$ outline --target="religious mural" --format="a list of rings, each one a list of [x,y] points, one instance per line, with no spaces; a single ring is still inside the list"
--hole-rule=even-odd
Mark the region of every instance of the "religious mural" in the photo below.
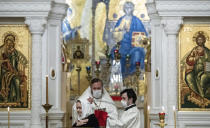
[[[10,107],[14,108],[23,109],[30,108],[30,73],[31,53],[30,34],[27,27],[24,25],[0,25],[0,37],[2,37],[0,41],[0,74],[0,106],[1,108]]]
[[[97,68],[94,61],[100,61],[100,76],[103,80],[105,84],[106,88],[109,92],[113,91],[113,93],[117,90],[121,91],[124,87],[129,85],[138,86],[138,90],[136,87],[135,89],[139,95],[144,95],[145,74],[144,74],[146,66],[146,71],[150,71],[149,65],[151,65],[150,56],[146,54],[150,52],[150,30],[149,19],[145,5],[145,0],[138,1],[134,0],[94,0],[94,4],[92,0],[86,0],[85,2],[82,0],[68,0],[69,7],[67,11],[67,15],[63,22],[62,27],[63,36],[64,42],[65,47],[78,37],[83,40],[88,40],[89,44],[89,53],[83,51],[80,49],[84,46],[75,44],[76,49],[68,49],[68,51],[73,52],[69,55],[74,58],[68,61],[76,67],[78,67],[78,59],[74,62],[75,58],[80,58],[81,61],[84,55],[89,54],[91,57],[89,62],[85,61],[79,63],[79,67],[81,67],[80,76],[80,82],[76,81],[70,81],[71,94],[80,95],[88,86],[87,78],[87,73],[84,69],[89,66],[92,66],[91,70],[95,76],[91,76],[93,77],[97,76]],[[78,70],[71,70],[71,78],[75,78],[78,79]],[[81,83],[81,90],[79,94],[74,94],[79,88],[77,83]],[[120,55],[120,59],[116,61],[115,56],[116,50]],[[76,56],[78,52],[81,56]],[[114,70],[113,66],[118,68],[114,68],[119,70]],[[118,48],[117,43],[121,44]],[[141,81],[138,80],[139,76]],[[139,83],[135,82],[139,81]]]
[[[210,106],[210,43],[209,39],[210,33],[210,25],[197,25],[187,24],[182,27],[182,28],[180,32],[179,55],[179,108],[182,110],[209,110]]]
[[[151,34],[150,27],[150,23],[146,8],[145,6],[146,0],[138,1],[134,0],[68,0],[69,7],[67,11],[67,15],[63,21],[62,25],[63,41],[63,63],[64,71],[67,71],[67,97],[76,102],[77,99],[89,97],[83,94],[88,92],[90,82],[92,78],[98,78],[102,79],[104,88],[103,92],[108,92],[107,97],[111,96],[113,100],[119,100],[121,91],[126,88],[132,88],[138,96],[138,102],[144,104],[146,109],[147,102],[146,87],[147,79],[151,70],[151,58],[150,35]],[[72,115],[73,122],[74,122],[75,106],[72,106],[72,110],[66,112]],[[103,108],[103,103],[98,103],[96,100],[96,106],[98,105]],[[77,101],[78,109],[83,104]],[[113,101],[110,98],[109,101]],[[109,113],[109,110],[105,110]]]

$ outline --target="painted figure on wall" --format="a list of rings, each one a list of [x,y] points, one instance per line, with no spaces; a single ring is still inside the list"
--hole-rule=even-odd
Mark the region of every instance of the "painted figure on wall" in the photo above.
[[[82,27],[80,26],[73,28],[71,27],[68,18],[69,20],[72,14],[72,9],[70,8],[68,8],[67,13],[67,15],[64,19],[61,26],[61,30],[63,34],[63,37],[65,44],[68,40],[73,39],[74,39],[77,33],[78,29],[79,29]]]
[[[84,59],[84,54],[81,50],[79,45],[78,45],[76,50],[73,54],[73,58],[76,59]]]
[[[186,65],[185,80],[187,84],[190,88],[192,90],[196,93],[203,97],[210,99],[210,59],[210,49],[205,46],[205,44],[207,40],[207,38],[203,31],[198,31],[200,32],[197,32],[194,38],[196,42],[197,46],[193,48],[188,56],[187,55],[186,61]]]
[[[17,107],[18,106],[22,105],[20,104],[23,103],[25,107],[26,103],[27,91],[27,78],[25,74],[25,67],[27,63],[27,60],[25,56],[19,51],[15,48],[15,46],[16,36],[10,33],[11,34],[7,34],[4,39],[4,44],[0,46],[0,92],[0,101],[3,102],[13,102],[17,103]]]
[[[133,33],[140,32],[146,33],[145,34],[146,37],[147,35],[147,33],[145,29],[143,24],[140,19],[133,15],[134,8],[134,4],[131,2],[125,2],[124,7],[123,5],[123,10],[125,14],[125,15],[119,18],[115,26],[114,30],[113,35],[116,40],[116,42],[120,42],[120,47],[119,52],[121,55],[121,60],[120,58],[121,66],[122,76],[125,77],[128,75],[132,74],[135,72],[136,68],[136,62],[140,62],[140,66],[143,71],[144,69],[144,63],[145,53],[144,48],[132,46],[132,39]],[[130,66],[128,70],[126,70],[126,56],[130,56]],[[114,53],[115,47],[114,47],[111,52],[112,52],[112,56],[114,59]]]

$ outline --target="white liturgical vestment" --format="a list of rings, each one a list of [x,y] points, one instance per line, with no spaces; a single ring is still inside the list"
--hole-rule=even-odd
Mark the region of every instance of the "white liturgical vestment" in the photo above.
[[[107,91],[103,88],[103,92],[102,97],[103,98],[97,99],[94,98],[94,100],[97,105],[96,106],[93,102],[91,105],[87,99],[90,97],[93,97],[91,93],[91,89],[89,86],[85,91],[78,99],[79,100],[85,105],[85,107],[84,112],[82,108],[82,114],[87,116],[93,114],[95,110],[99,108],[101,109],[105,108],[105,110],[108,114],[107,122],[106,127],[107,128],[115,128],[118,117],[117,109],[114,102],[113,101]],[[74,124],[77,119],[78,119],[78,115],[76,111],[76,104],[74,103],[72,110],[72,115],[73,119],[72,123]]]
[[[140,112],[136,106],[137,105],[132,105],[128,107],[123,111],[123,112],[121,116],[120,116],[118,121],[117,122],[116,128],[140,128]]]

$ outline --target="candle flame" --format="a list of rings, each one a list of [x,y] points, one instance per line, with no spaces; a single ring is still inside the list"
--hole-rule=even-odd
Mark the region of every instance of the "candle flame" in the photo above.
[[[173,111],[177,110],[176,109],[175,105],[174,107],[173,105]]]
[[[8,113],[10,111],[10,107],[8,107]]]
[[[147,107],[148,111],[150,111],[150,106]]]
[[[165,110],[164,106],[162,106],[162,112],[166,111]]]

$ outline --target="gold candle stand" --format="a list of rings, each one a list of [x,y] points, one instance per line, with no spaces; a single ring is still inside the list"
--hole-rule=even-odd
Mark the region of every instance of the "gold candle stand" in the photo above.
[[[78,95],[80,95],[80,73],[82,69],[80,65],[77,65],[76,71],[78,72]]]
[[[100,61],[96,61],[95,64],[96,64],[96,68],[95,73],[97,78],[101,77],[100,76],[100,68],[99,70],[100,66]]]
[[[174,118],[174,128],[176,128],[176,108],[177,107],[173,106]]]
[[[8,107],[8,128],[10,128],[10,107]]]
[[[48,74],[46,77],[46,104],[42,105],[44,108],[46,112],[46,128],[48,128],[48,111],[51,109],[52,105],[48,104]]]
[[[140,67],[140,62],[136,62],[136,78],[137,76],[136,87],[137,95],[139,95],[139,77],[141,72]]]
[[[160,126],[160,128],[164,128],[167,124],[165,122],[165,114],[166,113],[163,112],[159,113],[159,117],[160,123],[156,124],[154,124]]]
[[[49,104],[45,104],[43,105],[42,105],[46,112],[46,128],[48,128],[48,112],[51,108],[53,106]]]
[[[89,66],[86,67],[87,75],[86,77],[89,82],[90,85],[91,83],[92,76],[91,73],[91,67]]]

